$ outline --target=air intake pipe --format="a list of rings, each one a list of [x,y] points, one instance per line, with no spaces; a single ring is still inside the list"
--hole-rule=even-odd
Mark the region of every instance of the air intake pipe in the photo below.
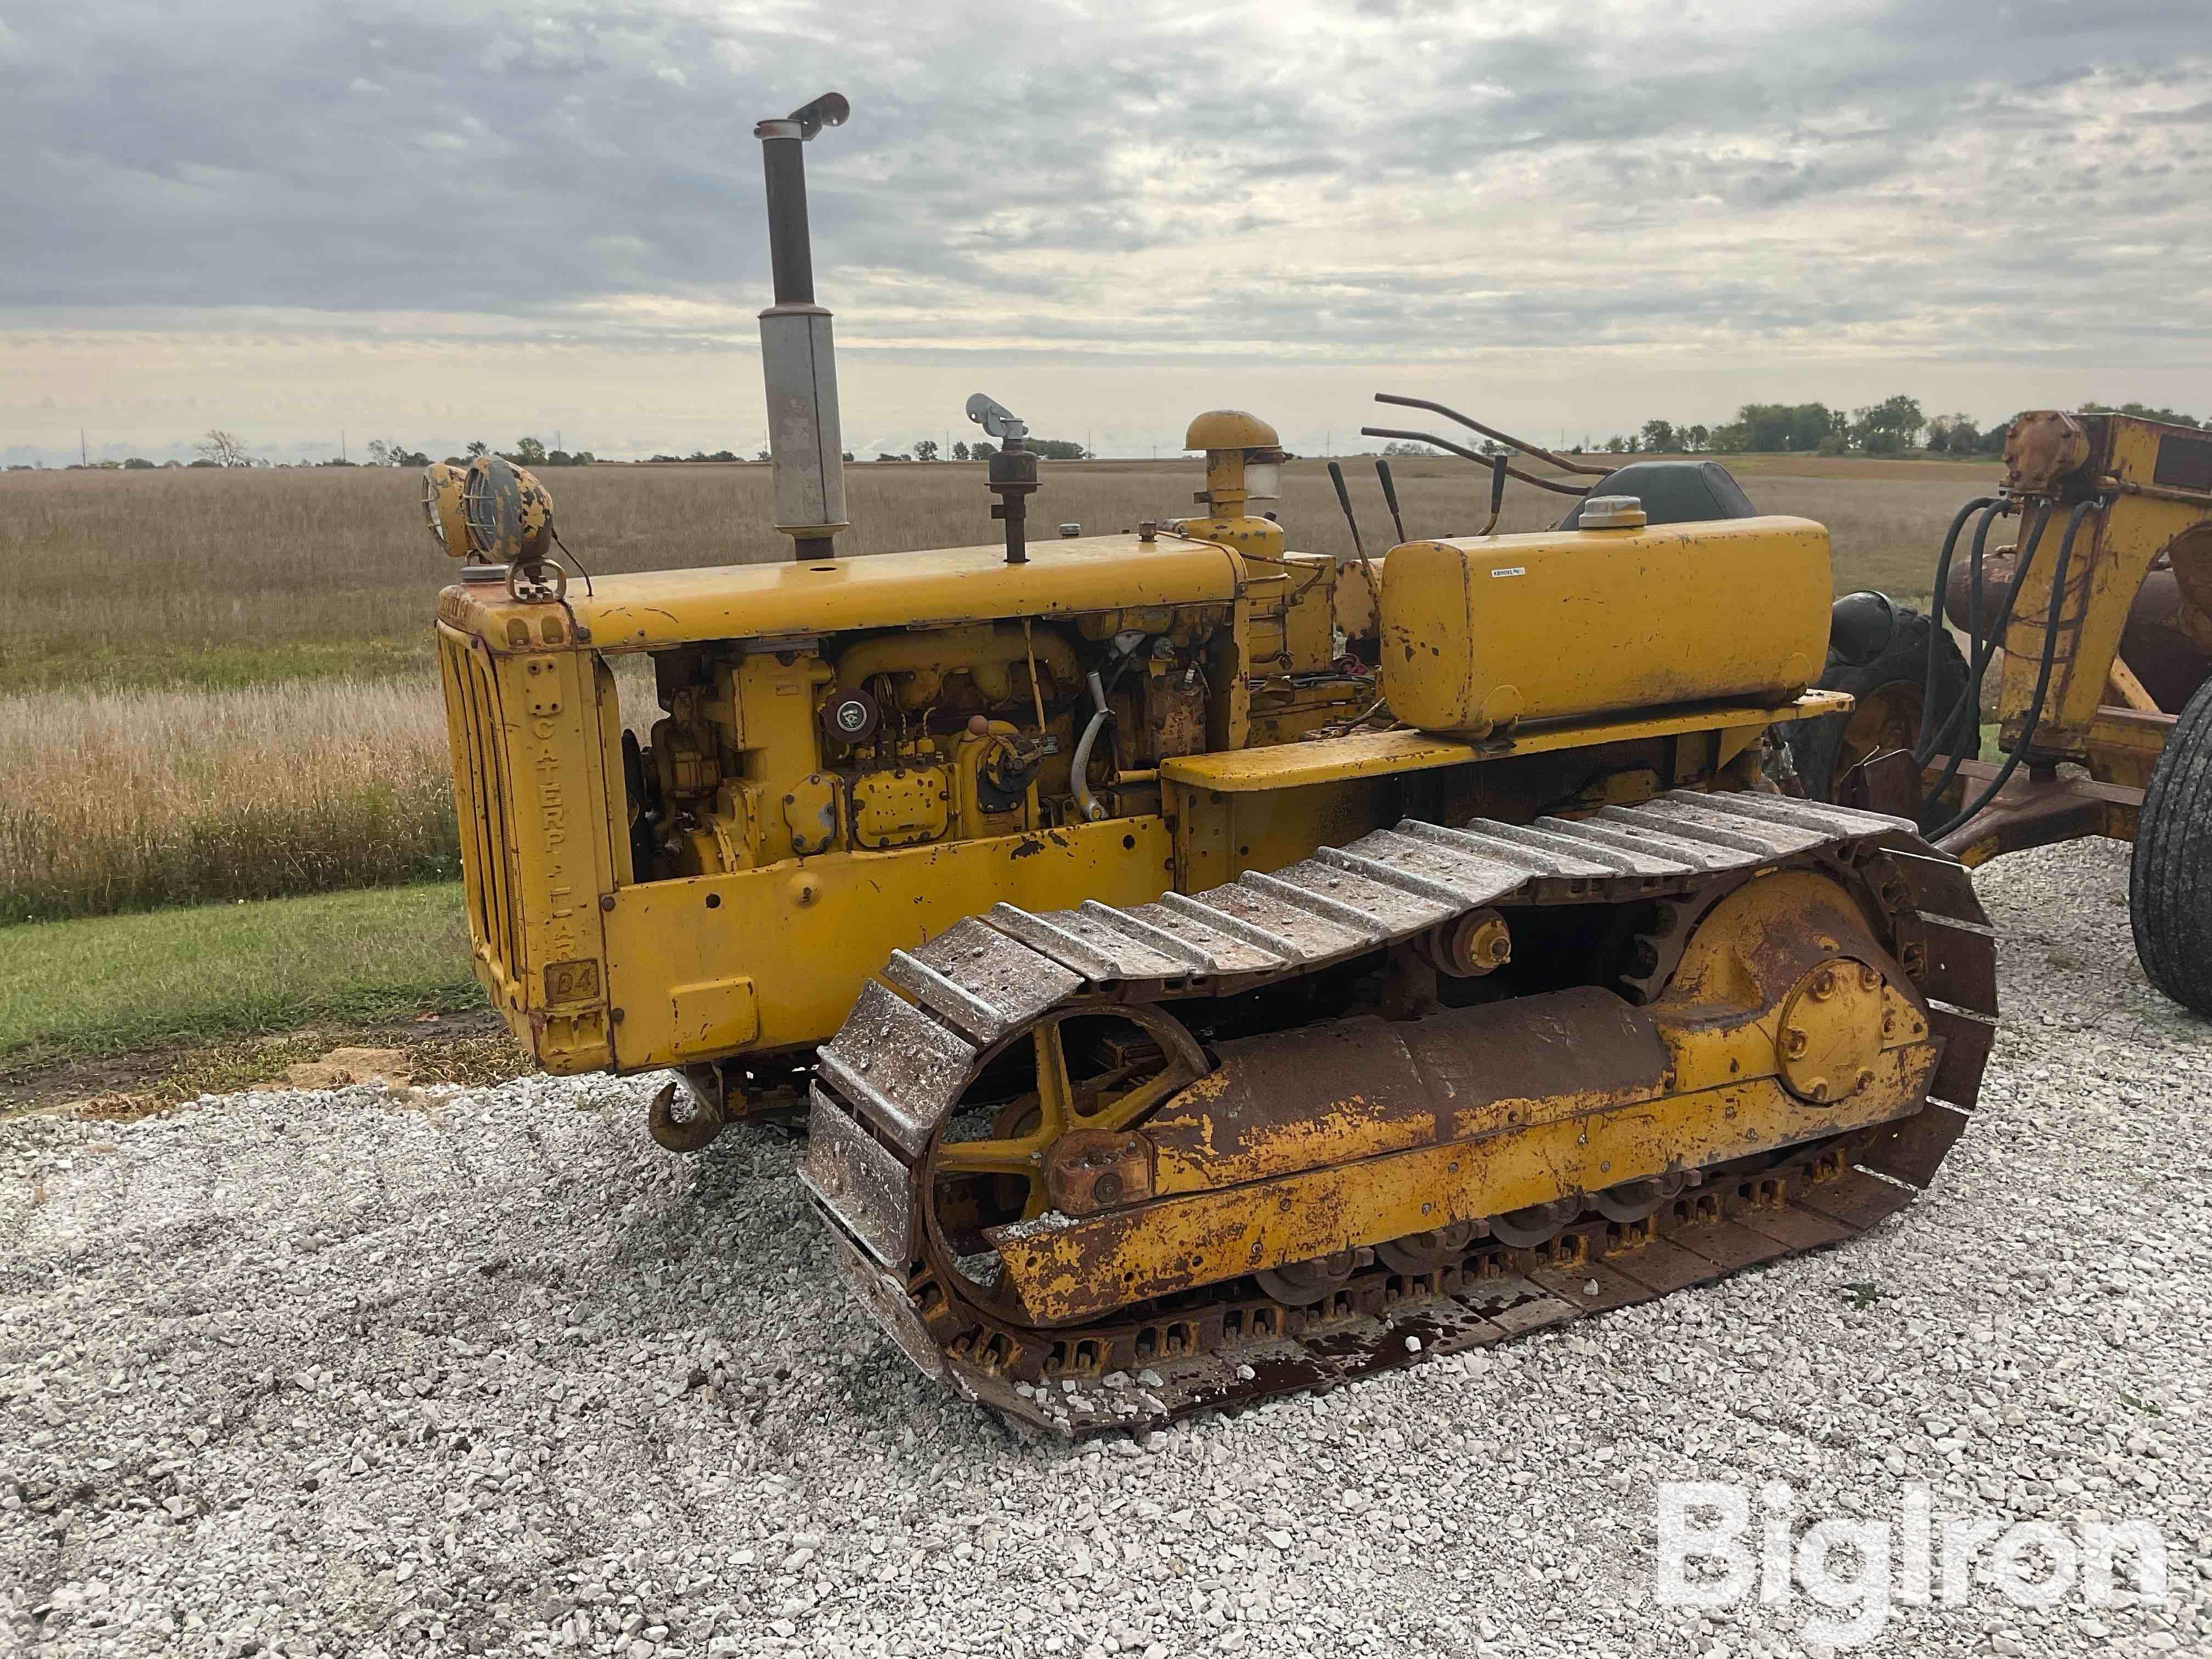
[[[759,315],[773,477],[773,507],[776,529],[794,538],[793,557],[800,561],[834,556],[836,534],[848,527],[830,312],[815,302],[802,146],[823,127],[842,125],[850,112],[847,99],[833,91],[781,118],[760,120],[753,130],[763,146],[775,303]]]

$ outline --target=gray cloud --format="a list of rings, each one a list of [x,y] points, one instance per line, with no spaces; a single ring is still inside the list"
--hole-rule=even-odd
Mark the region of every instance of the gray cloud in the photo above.
[[[2199,0],[2065,3],[1534,5],[1508,9],[1384,0],[1346,6],[1040,3],[1013,13],[895,3],[383,5],[369,11],[237,0],[21,9],[0,25],[1,312],[13,333],[304,329],[323,338],[520,339],[661,354],[741,348],[766,285],[753,120],[835,85],[853,97],[854,121],[814,147],[811,177],[823,290],[854,348],[921,357],[965,345],[1109,356],[1266,352],[1272,361],[1452,364],[1503,351],[1836,349],[1942,360],[2049,348],[2206,356],[2202,291],[2211,239],[2193,198],[2212,149]]]

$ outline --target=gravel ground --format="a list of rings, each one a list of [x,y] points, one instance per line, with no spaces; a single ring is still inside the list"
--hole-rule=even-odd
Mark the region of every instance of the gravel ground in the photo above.
[[[793,1176],[795,1145],[771,1132],[735,1132],[693,1161],[659,1152],[641,1133],[646,1084],[539,1079],[400,1104],[372,1090],[227,1097],[128,1127],[46,1119],[0,1127],[0,1641],[58,1653],[834,1653],[1734,1655],[1809,1651],[1807,1600],[1686,1611],[1655,1603],[1656,1482],[1688,1478],[1790,1485],[1793,1519],[1897,1516],[1911,1482],[1929,1482],[1940,1519],[2148,1520],[2168,1541],[2166,1598],[2023,1608],[1984,1585],[1956,1604],[1897,1607],[1866,1652],[2212,1652],[2212,1463],[2208,1463],[2208,1153],[2200,1120],[2212,1034],[2143,983],[2127,939],[2124,848],[2094,844],[2020,857],[1982,878],[2002,932],[2007,1018],[1979,1117],[1931,1198],[1854,1244],[1494,1352],[1146,1437],[1074,1447],[1018,1437],[919,1379],[845,1297]]]

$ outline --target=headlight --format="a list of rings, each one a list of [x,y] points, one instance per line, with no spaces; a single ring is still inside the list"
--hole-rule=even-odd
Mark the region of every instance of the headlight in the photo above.
[[[487,562],[511,563],[543,559],[550,543],[552,528],[550,496],[533,475],[495,454],[478,457],[470,465],[460,501],[468,550]]]
[[[437,462],[423,469],[422,502],[429,534],[443,552],[454,558],[467,558],[471,550],[462,503],[466,477],[464,469]]]

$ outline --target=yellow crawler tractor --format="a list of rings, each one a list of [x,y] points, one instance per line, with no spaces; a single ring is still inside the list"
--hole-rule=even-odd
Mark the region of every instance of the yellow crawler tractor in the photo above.
[[[1029,544],[1025,513],[1040,474],[1018,420],[981,398],[1001,540],[866,559],[836,554],[846,523],[829,313],[814,302],[801,167],[805,140],[846,113],[835,95],[763,125],[776,301],[762,317],[779,528],[793,541],[788,562],[569,581],[555,562],[544,492],[496,457],[428,480],[433,532],[469,562],[438,612],[477,972],[519,1038],[553,1073],[678,1071],[651,1109],[655,1137],[687,1150],[755,1114],[803,1112],[811,1134],[803,1176],[853,1288],[916,1366],[1006,1413],[1063,1431],[1160,1419],[1500,1340],[1847,1237],[1902,1207],[1930,1178],[1973,1105],[1996,1017],[1991,941],[1966,872],[1908,819],[1790,795],[1781,732],[1850,706],[1817,687],[1831,634],[1828,536],[1798,518],[1714,515],[1658,522],[1638,498],[1588,485],[1567,528],[1533,534],[1404,540],[1371,562],[1302,555],[1254,504],[1274,493],[1284,453],[1265,422],[1218,410],[1189,428],[1206,459],[1200,517]],[[620,715],[616,661],[650,662],[659,714],[641,745]]]

